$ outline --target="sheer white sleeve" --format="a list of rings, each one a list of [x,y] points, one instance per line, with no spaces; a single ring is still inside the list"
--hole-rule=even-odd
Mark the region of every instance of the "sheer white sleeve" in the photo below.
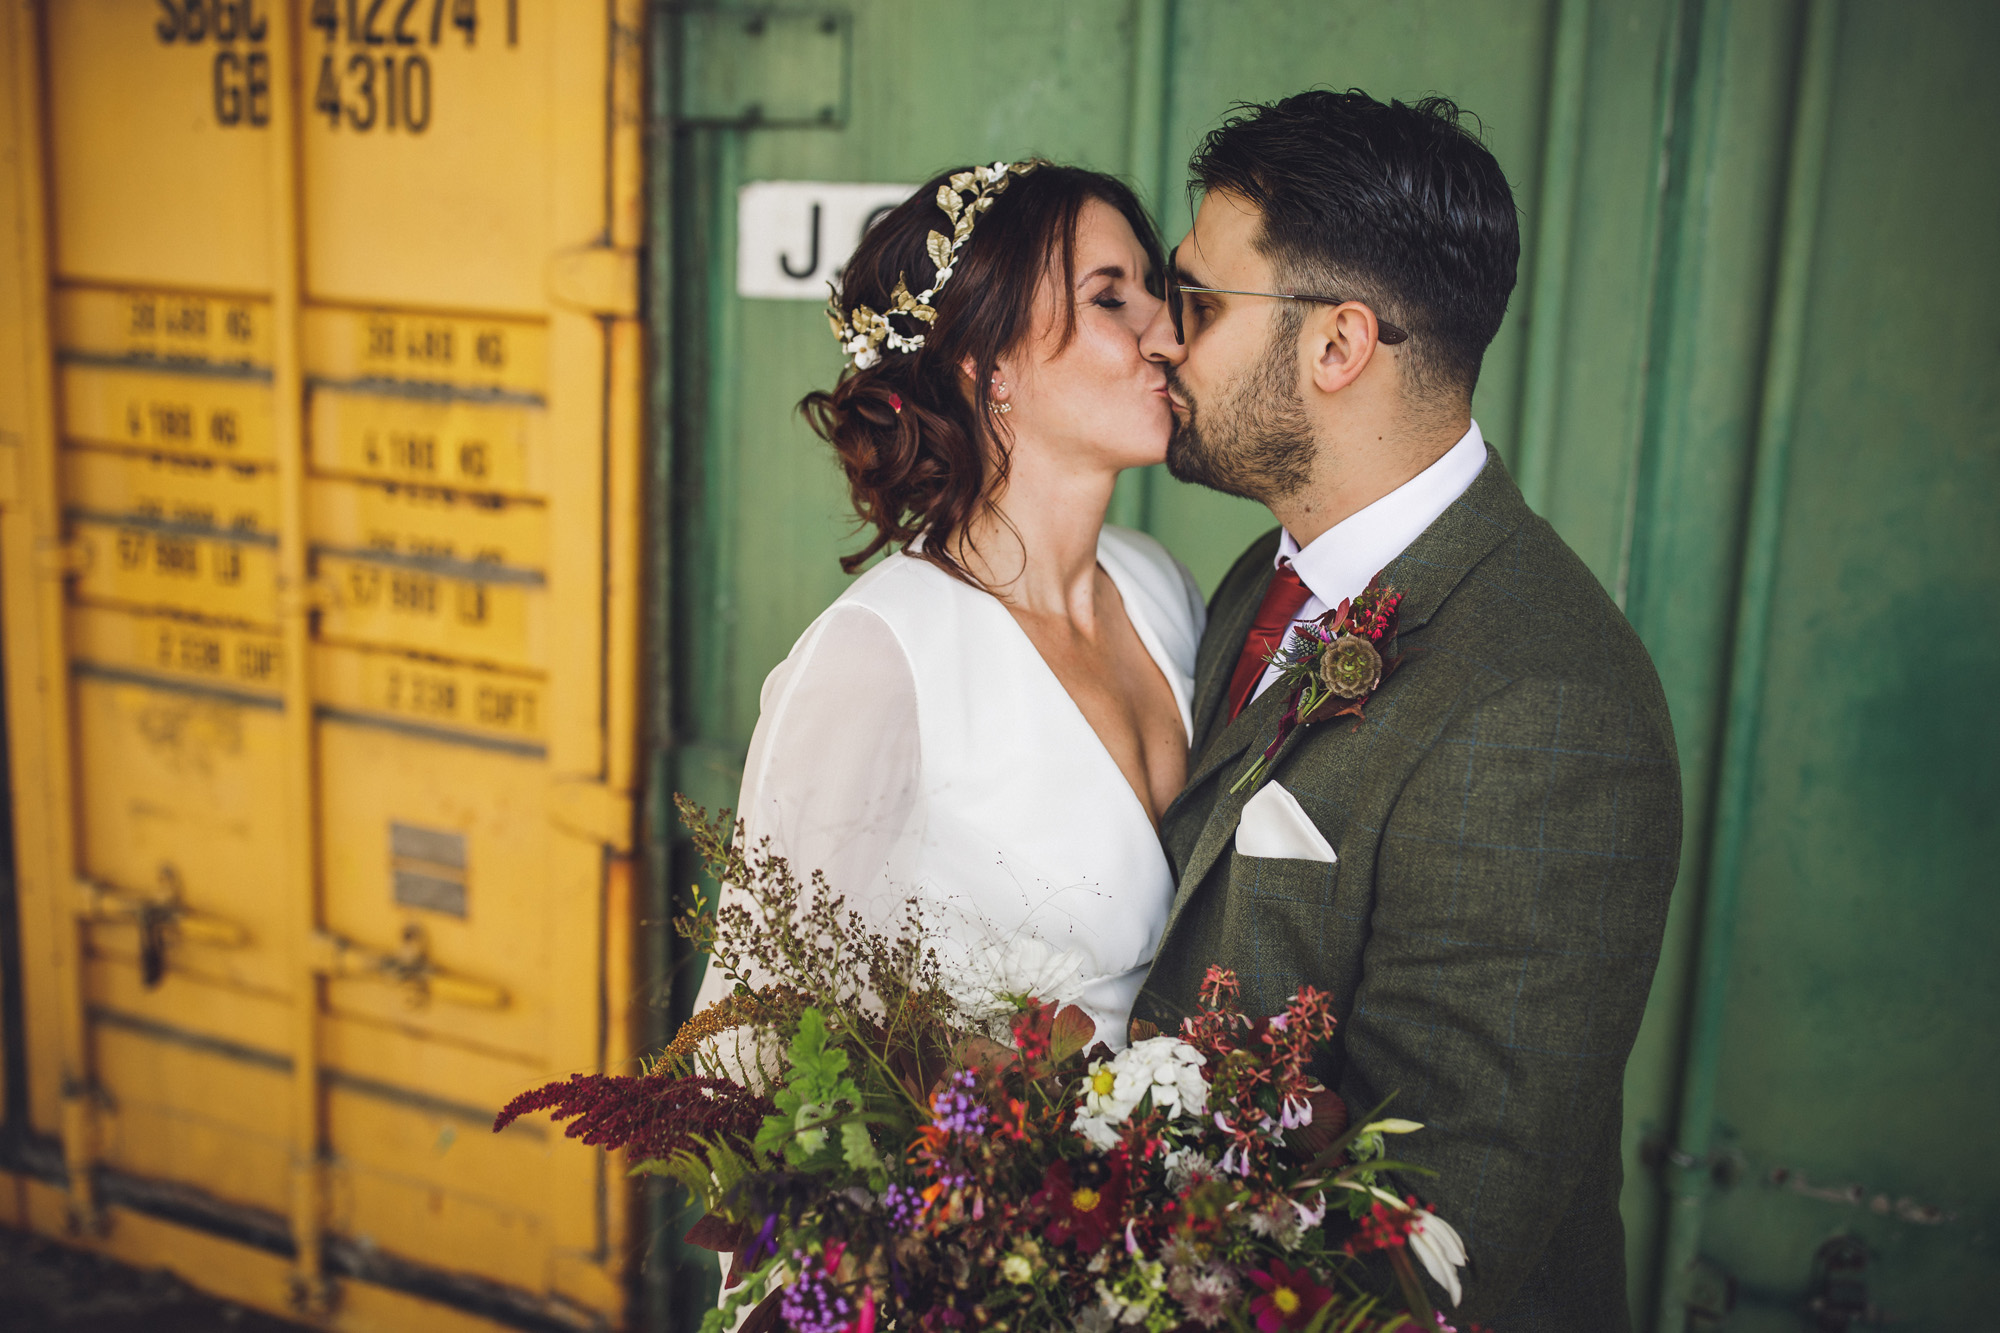
[[[738,810],[752,847],[768,837],[771,851],[785,857],[802,881],[822,870],[831,889],[872,922],[886,923],[909,890],[906,864],[913,855],[917,831],[920,752],[914,677],[902,646],[885,621],[866,607],[837,603],[812,626],[764,683],[759,719],[750,742]],[[713,969],[701,988],[699,1006],[726,995],[729,984]],[[725,886],[725,902],[739,891]]]

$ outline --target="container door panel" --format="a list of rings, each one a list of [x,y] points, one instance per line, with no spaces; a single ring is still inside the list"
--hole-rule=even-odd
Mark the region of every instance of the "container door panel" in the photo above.
[[[24,484],[0,512],[43,553],[7,590],[9,683],[59,677],[54,709],[11,709],[15,772],[60,794],[66,829],[22,859],[24,950],[58,962],[30,980],[28,1062],[38,1131],[62,1139],[74,1209],[103,1224],[89,1172],[185,1192],[237,1230],[298,1251],[291,1280],[254,1295],[266,1307],[371,1327],[369,1309],[506,1306],[525,1318],[622,1318],[626,1203],[599,1154],[536,1125],[491,1135],[494,1111],[526,1086],[630,1058],[627,1023],[637,530],[607,496],[609,477],[637,475],[636,244],[640,8],[629,1],[433,0],[394,4],[86,0],[9,11],[5,58],[29,89],[9,113],[8,199],[46,222],[46,259],[6,311],[30,379],[47,383],[48,427],[21,434]],[[203,1270],[186,1276],[235,1291],[242,1274]]]
[[[1918,1327],[1973,1325],[1989,1317],[1984,1277],[2000,1267],[1990,1216],[2000,1192],[2000,1158],[1988,1127],[2000,1086],[1989,1052],[2000,983],[1990,955],[2000,924],[1991,885],[2000,850],[1994,683],[2000,672],[2000,535],[1992,505],[2000,489],[2000,404],[1983,349],[2000,345],[1990,220],[2000,209],[2000,166],[1985,146],[2000,100],[1986,72],[2000,48],[2000,23],[1986,5],[1952,4],[1899,13],[1843,5],[1833,63],[1835,89],[1925,83],[1926,96],[1869,111],[1837,92],[1824,142],[1825,182],[1818,205],[1798,405],[1769,618],[1769,664],[1760,701],[1717,1106],[1719,1150],[1734,1184],[1711,1201],[1702,1252],[1743,1294],[1728,1326],[1751,1333],[1796,1328],[1800,1304],[1816,1299],[1868,1305],[1867,1321]],[[1856,362],[1846,330],[1853,310],[1880,310],[1879,355]],[[1852,1267],[1828,1281],[1829,1243],[1846,1245]],[[1914,1132],[1880,1132],[1908,1119]]]

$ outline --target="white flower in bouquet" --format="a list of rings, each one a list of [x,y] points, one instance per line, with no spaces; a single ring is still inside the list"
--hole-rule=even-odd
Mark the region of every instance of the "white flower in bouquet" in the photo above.
[[[1072,1128],[1103,1151],[1117,1146],[1118,1136],[1115,1126],[1123,1123],[1150,1093],[1152,1107],[1171,1118],[1198,1117],[1206,1113],[1208,1084],[1201,1071],[1206,1058],[1186,1041],[1170,1036],[1155,1036],[1135,1043],[1108,1061],[1093,1061],[1088,1069]]]
[[[946,969],[945,984],[952,999],[962,1012],[973,1019],[988,1021],[1012,1016],[1020,999],[1033,998],[1058,1007],[1073,1003],[1082,993],[1087,959],[1080,951],[1060,949],[1037,937],[1024,935],[974,948],[962,969]]]
[[[1253,1233],[1272,1240],[1288,1252],[1295,1249],[1303,1238],[1303,1222],[1294,1205],[1288,1200],[1278,1200],[1269,1207],[1249,1213],[1247,1219]]]
[[[1075,1333],[1109,1333],[1117,1324],[1116,1314],[1101,1303],[1089,1306],[1077,1313],[1073,1325]]]
[[[1421,1261],[1429,1274],[1449,1295],[1454,1306],[1461,1302],[1462,1290],[1458,1270],[1468,1264],[1468,1257],[1461,1238],[1452,1226],[1429,1210],[1419,1210],[1410,1231],[1409,1247]]]
[[[1226,1264],[1194,1262],[1174,1269],[1168,1278],[1168,1290],[1193,1321],[1212,1328],[1223,1322],[1237,1301],[1241,1285]]]
[[[1218,1166],[1194,1148],[1171,1149],[1164,1157],[1162,1162],[1169,1188],[1178,1195],[1197,1182],[1220,1178],[1221,1172]]]

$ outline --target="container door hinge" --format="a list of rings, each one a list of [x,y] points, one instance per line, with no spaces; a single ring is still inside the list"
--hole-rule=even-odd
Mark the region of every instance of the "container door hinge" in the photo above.
[[[310,576],[302,582],[288,581],[281,575],[278,590],[278,610],[281,617],[287,619],[332,609],[340,605],[340,588],[333,580],[317,576]]]
[[[87,878],[79,881],[77,911],[84,920],[96,923],[124,922],[137,925],[141,982],[146,989],[156,988],[165,976],[170,945],[197,944],[223,948],[242,948],[252,940],[249,930],[238,922],[188,907],[183,899],[183,886],[177,869],[170,862],[160,867],[158,892],[151,894],[134,893]]]
[[[1686,1328],[1689,1333],[1704,1333],[1725,1328],[1738,1300],[1738,1284],[1734,1274],[1712,1260],[1704,1257],[1697,1260],[1687,1275],[1684,1291],[1684,1305],[1687,1313]]]
[[[602,844],[619,853],[629,852],[634,844],[635,805],[631,794],[614,790],[599,782],[583,780],[571,781],[558,780],[550,786],[548,808],[551,821],[559,829],[574,836]]]
[[[639,311],[640,251],[606,246],[593,246],[557,253],[549,263],[548,280],[551,299],[559,305],[593,315],[617,318],[635,318]]]
[[[1844,1235],[1828,1239],[1815,1253],[1805,1310],[1814,1328],[1824,1333],[1845,1333],[1857,1326],[1871,1326],[1891,1322],[1884,1312],[1871,1303],[1866,1272],[1870,1258],[1866,1245],[1857,1237]]]
[[[393,952],[372,948],[328,931],[317,932],[309,945],[310,968],[331,980],[370,979],[400,986],[411,1009],[423,1009],[434,1001],[470,1008],[498,1010],[510,1007],[511,998],[505,986],[446,970],[430,960],[428,937],[421,924],[405,923],[400,946]]]
[[[308,1319],[320,1320],[334,1314],[340,1307],[340,1291],[336,1280],[323,1276],[311,1280],[299,1273],[289,1275],[286,1297],[288,1306],[296,1313]]]

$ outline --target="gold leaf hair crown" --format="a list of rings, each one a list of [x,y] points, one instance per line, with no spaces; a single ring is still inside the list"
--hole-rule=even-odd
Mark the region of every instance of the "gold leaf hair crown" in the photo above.
[[[889,309],[879,313],[866,305],[857,304],[849,315],[842,312],[837,290],[827,309],[833,332],[854,369],[868,369],[880,361],[884,344],[890,351],[910,353],[925,345],[924,333],[901,334],[889,324],[889,315],[902,314],[929,325],[938,317],[933,301],[953,273],[957,257],[969,239],[978,216],[985,212],[1016,176],[1026,175],[1042,164],[1038,158],[1016,163],[997,162],[953,174],[937,191],[936,204],[951,220],[951,236],[935,230],[929,232],[925,248],[938,271],[928,290],[913,296],[908,289],[905,275],[899,274]]]

